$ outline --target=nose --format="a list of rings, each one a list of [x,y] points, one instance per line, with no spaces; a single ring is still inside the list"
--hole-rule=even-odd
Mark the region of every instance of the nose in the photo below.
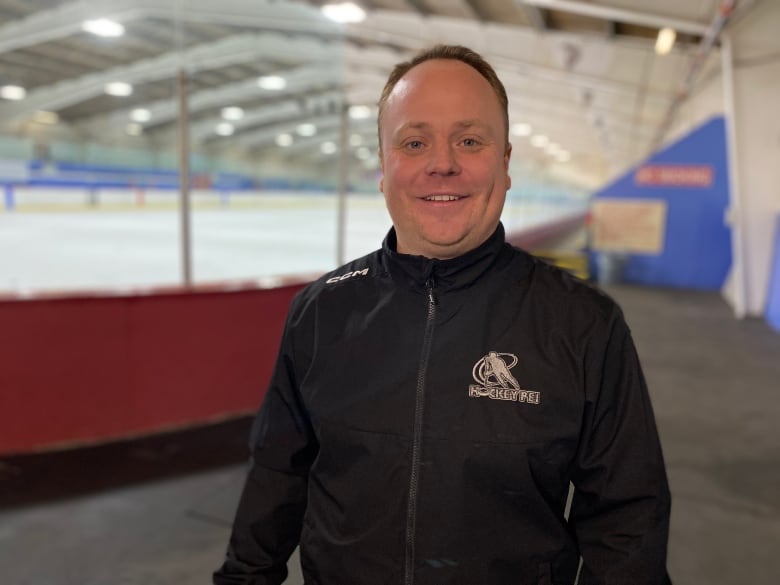
[[[430,151],[426,169],[429,174],[446,176],[459,174],[460,170],[460,166],[458,162],[454,146],[450,144],[442,144],[432,147]]]

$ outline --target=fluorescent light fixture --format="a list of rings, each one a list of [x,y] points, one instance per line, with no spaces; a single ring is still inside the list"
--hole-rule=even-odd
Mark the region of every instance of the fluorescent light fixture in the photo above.
[[[217,135],[222,136],[229,136],[235,133],[235,128],[232,123],[227,122],[221,122],[215,127],[215,131]]]
[[[356,150],[356,155],[359,159],[364,160],[371,158],[372,154],[369,148],[365,147],[361,147]]]
[[[285,79],[283,77],[275,75],[271,75],[269,76],[262,76],[258,78],[257,82],[259,87],[263,89],[268,90],[277,91],[285,89],[287,84]]]
[[[364,141],[362,135],[358,134],[352,134],[349,138],[349,142],[350,146],[356,147],[362,145]]]
[[[226,120],[235,121],[242,119],[244,116],[244,110],[239,107],[231,106],[233,107],[226,107],[222,108],[221,113],[222,118]]]
[[[510,133],[513,135],[522,137],[526,136],[530,136],[532,132],[532,128],[529,124],[525,123],[516,123],[511,125],[510,129]]]
[[[674,29],[666,27],[659,30],[655,46],[655,52],[659,55],[665,55],[669,53],[675,44],[676,36],[676,32]]]
[[[337,147],[334,141],[325,141],[320,145],[320,149],[323,154],[333,154],[337,151]]]
[[[131,136],[140,136],[143,132],[143,127],[141,124],[133,122],[126,125],[125,130],[126,133]]]
[[[33,121],[41,124],[52,125],[56,125],[59,121],[59,115],[55,112],[39,110],[40,111],[36,111],[33,117]]]
[[[130,119],[135,122],[140,123],[150,122],[152,115],[150,110],[143,108],[136,108],[131,111],[130,115]]]
[[[356,120],[359,119],[368,119],[373,115],[373,111],[371,107],[364,105],[354,105],[349,107],[349,117]]]
[[[361,6],[353,2],[338,2],[323,5],[321,8],[322,13],[329,19],[338,23],[359,23],[366,19],[366,12]]]
[[[133,93],[133,88],[131,84],[124,82],[110,82],[104,86],[104,90],[106,94],[118,97],[127,97]]]
[[[20,100],[24,99],[26,95],[26,91],[24,87],[13,85],[7,85],[3,86],[0,86],[0,98],[8,100]]]
[[[548,145],[549,141],[548,137],[544,135],[535,135],[530,138],[532,146],[539,148],[544,148]]]
[[[310,123],[302,123],[297,126],[296,131],[300,136],[309,137],[313,136],[317,133],[317,129],[315,125]]]
[[[87,20],[82,23],[82,29],[85,31],[98,36],[105,37],[118,37],[124,35],[125,29],[123,25],[110,19],[100,18],[101,19]]]
[[[292,135],[287,133],[277,135],[275,139],[276,144],[281,147],[288,147],[292,145],[294,140]]]

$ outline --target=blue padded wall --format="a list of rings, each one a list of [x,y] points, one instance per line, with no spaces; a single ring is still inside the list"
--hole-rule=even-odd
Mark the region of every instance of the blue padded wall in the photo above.
[[[595,194],[596,199],[641,199],[664,200],[667,205],[667,218],[663,250],[659,255],[633,254],[628,257],[623,276],[624,281],[642,284],[695,289],[719,289],[723,284],[731,264],[731,230],[724,224],[724,215],[729,203],[729,187],[724,117],[714,117],[675,143],[658,152],[647,160]],[[678,169],[704,172],[706,179],[698,184],[694,181],[640,180],[641,172],[654,169],[665,171]]]
[[[780,332],[780,215],[778,215],[776,221],[773,256],[772,265],[770,271],[770,282],[767,300],[766,315],[766,320],[773,329]]]

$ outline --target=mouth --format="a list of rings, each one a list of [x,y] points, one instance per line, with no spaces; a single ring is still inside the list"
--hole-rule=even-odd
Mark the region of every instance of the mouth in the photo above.
[[[463,197],[455,195],[430,195],[423,198],[426,201],[457,201]]]

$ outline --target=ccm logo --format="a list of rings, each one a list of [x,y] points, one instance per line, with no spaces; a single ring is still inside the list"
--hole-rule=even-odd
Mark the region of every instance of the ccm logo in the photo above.
[[[330,284],[345,280],[357,276],[364,276],[368,274],[369,269],[367,268],[362,270],[350,272],[340,276],[336,276],[328,279],[325,281]]]

